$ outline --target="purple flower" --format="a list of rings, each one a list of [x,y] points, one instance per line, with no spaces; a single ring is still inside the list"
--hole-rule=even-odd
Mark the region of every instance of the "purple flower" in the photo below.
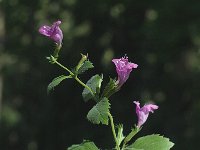
[[[137,127],[140,128],[146,121],[148,117],[150,112],[154,113],[152,112],[157,109],[158,109],[158,106],[156,105],[150,104],[146,104],[142,107],[140,109],[140,103],[138,101],[134,101],[134,102],[136,105],[136,113],[138,118],[138,122]]]
[[[137,68],[138,66],[139,65],[129,62],[128,61],[128,57],[123,57],[119,59],[114,59],[111,61],[115,64],[117,73],[118,75],[118,79],[116,83],[117,83],[118,87],[121,87],[126,81],[129,77],[129,75],[133,68]]]
[[[63,38],[63,34],[62,31],[59,26],[61,23],[61,21],[57,21],[55,22],[54,22],[52,26],[49,26],[45,25],[39,28],[39,32],[43,35],[44,35],[55,41],[58,45],[59,46],[61,46]]]

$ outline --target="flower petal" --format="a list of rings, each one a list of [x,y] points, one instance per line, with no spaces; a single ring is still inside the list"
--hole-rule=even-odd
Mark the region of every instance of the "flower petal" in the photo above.
[[[115,64],[116,68],[116,71],[118,75],[118,79],[117,82],[116,82],[119,88],[124,84],[129,77],[130,73],[131,72],[133,68],[137,68],[138,66],[139,65],[129,62],[128,61],[128,57],[123,57],[119,59],[114,59],[111,61]]]
[[[39,28],[39,32],[43,35],[47,36],[51,36],[51,27],[49,26],[43,25],[45,26],[43,26]]]
[[[45,25],[39,28],[39,32],[43,35],[44,35],[55,41],[58,45],[61,45],[62,44],[63,36],[62,30],[61,30],[59,26],[61,23],[61,21],[57,20],[59,21],[54,22],[52,26],[49,26]]]
[[[150,112],[154,113],[152,112],[157,109],[158,109],[158,106],[153,104],[147,104],[140,108],[140,103],[138,101],[134,101],[134,102],[136,105],[136,115],[137,113],[138,121],[137,126],[140,128],[146,121],[148,117]]]

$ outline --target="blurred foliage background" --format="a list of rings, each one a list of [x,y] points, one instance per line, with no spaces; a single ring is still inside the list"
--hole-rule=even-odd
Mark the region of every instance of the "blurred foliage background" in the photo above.
[[[199,147],[200,131],[200,16],[200,1],[194,0],[155,0],[151,1],[147,0],[38,0],[0,0],[0,150],[63,150],[74,143],[81,143],[83,139],[93,140],[97,146],[104,149],[114,145],[110,128],[102,125],[98,126],[90,124],[86,118],[87,113],[94,103],[84,103],[81,96],[82,87],[72,80],[66,80],[49,95],[45,92],[47,85],[56,76],[65,73],[56,66],[50,65],[45,58],[51,54],[55,45],[52,41],[38,34],[38,29],[41,25],[50,24],[58,19],[62,21],[61,28],[64,33],[63,48],[60,54],[60,61],[67,66],[74,67],[81,57],[79,53],[89,53],[89,57],[96,68],[81,77],[85,82],[95,73],[104,74],[104,86],[110,77],[116,77],[115,66],[111,63],[112,58],[118,58],[127,54],[131,61],[138,64],[139,68],[132,72],[128,81],[118,93],[111,97],[112,113],[116,123],[124,123],[125,133],[127,134],[136,121],[135,107],[132,100],[139,100],[143,103],[152,101],[161,106],[148,120],[139,136],[155,133],[159,133],[169,138],[176,144],[173,149],[180,150],[196,149]]]

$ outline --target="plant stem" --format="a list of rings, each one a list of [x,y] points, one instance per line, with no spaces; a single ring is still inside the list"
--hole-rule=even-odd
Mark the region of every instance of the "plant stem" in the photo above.
[[[54,60],[54,64],[55,63],[62,68],[69,72],[72,77],[80,84],[84,87],[89,90],[92,95],[95,96],[95,95],[91,88],[84,83],[76,76],[75,76],[73,72],[69,70],[69,69],[58,62],[59,61]]]
[[[119,150],[120,150],[119,144],[118,143],[116,134],[114,124],[112,115],[109,113],[108,114],[108,115],[110,119],[112,131],[113,135],[116,145],[116,149]]]
[[[61,64],[57,61],[55,59],[54,63],[55,63],[59,66],[64,69],[70,73],[70,75],[74,76],[74,73],[72,72],[66,67]]]
[[[74,79],[78,82],[84,87],[88,89],[93,96],[95,97],[95,95],[91,88],[84,83],[76,76]]]
[[[125,148],[127,143],[141,130],[141,128],[135,127],[137,128],[133,129],[132,130],[127,136],[124,140],[122,148],[122,150]]]

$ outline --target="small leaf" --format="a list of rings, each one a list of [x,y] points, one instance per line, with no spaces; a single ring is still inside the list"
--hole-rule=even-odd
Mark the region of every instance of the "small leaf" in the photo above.
[[[93,142],[87,141],[82,142],[84,143],[73,145],[66,150],[99,150]]]
[[[152,134],[154,135],[149,135],[139,138],[132,144],[125,149],[128,150],[131,148],[139,149],[144,150],[169,150],[173,147],[174,143],[170,142],[169,139],[164,137],[157,134]]]
[[[103,81],[102,77],[98,75],[96,75],[92,76],[87,82],[86,85],[91,88],[91,89],[94,93],[95,94],[97,94],[99,90],[101,87],[101,82]],[[87,89],[85,87],[82,93],[82,95],[85,102],[86,100],[86,102],[91,99],[94,98],[94,95],[92,95],[90,91]]]
[[[117,92],[117,87],[115,79],[110,78],[110,80],[107,84],[104,90],[103,89],[102,97],[109,97],[116,92]]]
[[[76,75],[78,72],[78,71],[80,68],[84,63],[87,59],[88,57],[88,55],[81,54],[82,57],[81,58],[79,62],[75,68]]]
[[[72,78],[70,74],[69,76],[62,75],[61,76],[54,78],[50,84],[48,85],[47,89],[47,93],[48,93],[52,90],[53,90],[55,86],[59,85],[61,81],[62,82],[64,79],[68,78]]]
[[[110,104],[107,98],[104,98],[101,100],[89,111],[87,116],[88,120],[94,124],[98,124],[102,123],[103,124],[108,125],[108,120],[109,122],[108,116],[110,105]]]
[[[88,60],[87,60],[85,61],[84,62],[80,68],[78,70],[78,74],[82,74],[83,73],[89,69],[94,68],[93,64],[91,64],[93,63]]]
[[[123,124],[122,126],[121,124],[117,126],[118,133],[117,134],[117,140],[119,145],[120,145],[124,138],[125,138],[123,134]]]

